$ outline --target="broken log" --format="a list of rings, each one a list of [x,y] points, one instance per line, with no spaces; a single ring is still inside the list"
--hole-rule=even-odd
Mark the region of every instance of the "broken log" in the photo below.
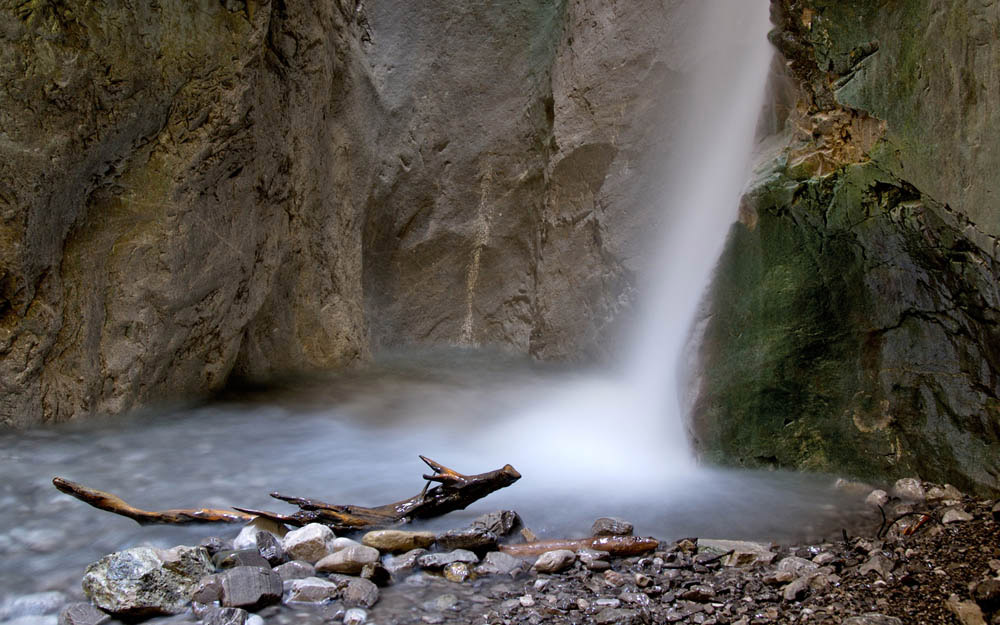
[[[257,516],[295,526],[320,523],[340,532],[389,526],[419,518],[431,518],[461,509],[499,489],[511,485],[522,476],[509,464],[500,469],[474,475],[461,474],[424,456],[419,456],[435,473],[422,476],[428,482],[419,494],[404,500],[372,508],[360,506],[330,504],[314,499],[271,493],[272,497],[299,506],[299,511],[292,514],[284,514],[238,507],[233,511],[210,509],[175,509],[160,511],[146,511],[130,505],[116,495],[83,486],[59,477],[52,478],[57,489],[97,508],[133,519],[142,525],[223,522],[246,522]],[[430,482],[439,482],[437,486],[430,488]]]
[[[645,538],[633,536],[600,536],[580,539],[564,539],[548,540],[500,546],[499,550],[510,555],[519,557],[536,556],[549,551],[558,550],[568,550],[576,552],[581,549],[586,548],[607,552],[614,556],[634,556],[654,550],[658,547],[659,541],[654,538]]]

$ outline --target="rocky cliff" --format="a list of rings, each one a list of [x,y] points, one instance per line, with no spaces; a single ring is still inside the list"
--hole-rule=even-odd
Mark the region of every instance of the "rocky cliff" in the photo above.
[[[630,299],[636,244],[650,205],[640,173],[660,142],[655,132],[684,65],[675,50],[687,3],[677,0],[608,3],[595,0],[425,1],[200,0],[182,3],[48,1],[0,5],[0,424],[20,426],[189,397],[217,389],[235,377],[251,379],[357,363],[381,347],[415,343],[492,344],[544,358],[599,357]]]
[[[993,174],[1000,166],[1000,148],[991,131],[1000,126],[1000,36],[1000,3],[988,1],[838,2],[830,0],[773,0],[774,40],[799,90],[776,154],[763,159],[717,271],[702,351],[701,392],[695,414],[696,439],[709,456],[724,462],[806,468],[876,476],[913,474],[973,490],[1000,490],[1000,256],[1000,192]]]

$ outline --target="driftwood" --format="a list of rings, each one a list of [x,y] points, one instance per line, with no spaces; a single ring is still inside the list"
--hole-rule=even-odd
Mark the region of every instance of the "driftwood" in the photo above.
[[[263,517],[294,526],[319,523],[340,531],[379,527],[408,522],[413,519],[435,517],[464,508],[494,491],[512,484],[522,476],[509,464],[500,469],[476,475],[461,474],[426,457],[419,456],[435,473],[422,476],[428,482],[420,493],[405,500],[373,508],[350,505],[334,505],[317,500],[271,493],[272,497],[298,506],[300,511],[288,515],[246,508],[234,507],[235,511],[208,509],[175,509],[160,511],[148,511],[133,507],[115,495],[83,486],[59,477],[53,478],[53,484],[61,491],[100,509],[131,518],[142,525],[224,522],[245,522],[255,517]],[[430,488],[430,482],[439,482],[437,486]]]
[[[642,554],[656,549],[660,543],[657,539],[632,536],[599,536],[580,539],[566,539],[548,540],[499,546],[499,550],[510,555],[519,557],[540,555],[546,552],[556,550],[565,550],[576,551],[585,548],[603,551],[615,556],[630,556]]]

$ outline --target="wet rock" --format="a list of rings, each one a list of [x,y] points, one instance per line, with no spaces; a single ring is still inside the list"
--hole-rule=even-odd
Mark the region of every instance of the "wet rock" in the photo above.
[[[316,572],[315,567],[310,563],[298,560],[294,560],[273,568],[274,570],[281,578],[284,581],[314,577]]]
[[[370,608],[375,605],[379,598],[379,590],[376,584],[369,580],[361,578],[354,578],[349,581],[344,589],[341,597],[347,606],[352,607],[361,607]]]
[[[346,584],[314,577],[305,578],[292,580],[290,584],[288,600],[293,602],[318,603],[339,597]]]
[[[481,564],[476,567],[475,572],[480,575],[515,575],[526,567],[526,563],[521,559],[505,553],[493,551],[486,554]]]
[[[893,561],[881,554],[876,554],[871,557],[863,564],[859,567],[859,574],[865,575],[871,572],[875,572],[883,579],[888,580],[890,574],[894,567]]]
[[[462,562],[453,562],[446,565],[443,570],[443,573],[446,579],[453,582],[460,583],[465,581],[471,576],[471,571],[468,563]]]
[[[894,495],[903,499],[913,501],[924,501],[926,498],[926,493],[922,483],[918,478],[902,478],[897,480],[892,489]]]
[[[212,562],[217,569],[226,569],[241,566],[253,566],[270,568],[270,564],[254,547],[253,549],[241,550],[237,551],[231,550],[223,550],[216,553],[212,558]]]
[[[203,625],[245,625],[249,615],[247,611],[240,608],[230,607],[221,608],[214,606],[209,606],[200,619]]]
[[[324,525],[313,523],[287,533],[282,540],[282,547],[288,558],[314,563],[329,555],[330,551],[328,544],[336,538],[332,530]]]
[[[947,524],[961,522],[967,522],[973,520],[974,516],[960,507],[952,507],[945,510],[942,516],[942,523]]]
[[[946,606],[958,619],[962,625],[986,625],[982,610],[975,602],[961,599],[958,595],[952,594],[946,602]]]
[[[606,552],[587,548],[583,548],[577,551],[577,556],[586,568],[590,570],[599,571],[606,570],[611,567],[608,560],[611,556]]]
[[[220,600],[222,592],[221,578],[217,575],[209,575],[200,580],[191,597],[192,601],[203,604],[209,604]]]
[[[842,622],[842,625],[903,625],[903,622],[898,618],[878,613],[869,613],[862,615],[849,617]]]
[[[167,551],[145,547],[138,547],[108,555],[87,567],[82,583],[84,592],[98,607],[112,614],[130,617],[143,617],[182,612],[200,580],[214,571],[204,547],[176,547]]]
[[[326,556],[316,563],[316,571],[321,572],[345,573],[355,575],[360,573],[366,564],[373,564],[379,560],[380,555],[377,549],[361,545],[354,545]]]
[[[802,599],[808,593],[810,586],[808,577],[800,577],[787,585],[782,591],[782,595],[785,600],[790,602]]]
[[[389,573],[394,575],[415,569],[418,565],[418,559],[429,552],[425,549],[415,549],[398,556],[389,558],[385,561],[384,566]]]
[[[796,579],[795,573],[788,571],[775,570],[777,571],[771,571],[764,575],[762,579],[763,582],[768,585],[775,586],[783,585]]]
[[[770,563],[777,555],[771,551],[770,545],[748,541],[701,539],[698,542],[699,553],[705,553],[722,554],[732,551],[733,553],[723,558],[721,562],[724,566],[733,567],[747,567],[759,563]]]
[[[468,564],[476,564],[479,560],[475,553],[467,550],[458,549],[450,552],[425,554],[417,558],[418,565],[424,568],[435,569],[441,569],[453,562],[464,562]]]
[[[973,589],[972,596],[984,611],[989,612],[1000,610],[1000,580],[990,578],[979,582]]]
[[[542,554],[538,557],[532,567],[535,570],[542,573],[553,573],[558,572],[568,567],[575,561],[576,555],[573,551],[567,550],[553,550]]]
[[[478,527],[486,530],[498,536],[506,536],[518,530],[523,526],[522,521],[518,514],[512,510],[503,510],[488,513],[476,518],[472,523],[470,527]]]
[[[535,604],[535,600],[529,593],[518,598],[518,601],[522,607],[533,607]]]
[[[833,562],[838,558],[833,553],[827,552],[823,552],[818,554],[812,558],[812,562],[822,567]]]
[[[887,502],[889,497],[887,492],[881,489],[878,489],[871,491],[865,500],[866,504],[875,507],[882,506]]]
[[[48,591],[13,597],[0,603],[0,620],[4,620],[18,618],[23,616],[42,615],[54,613],[67,602],[67,598],[64,593],[56,591]]]
[[[602,577],[606,585],[613,587],[620,587],[625,585],[628,581],[623,574],[612,570],[605,570]]]
[[[435,541],[435,535],[431,532],[417,532],[397,530],[375,530],[365,534],[362,539],[362,544],[388,553],[403,553],[414,549],[430,547]]]
[[[241,550],[255,548],[257,544],[257,536],[262,532],[270,533],[280,541],[289,531],[284,525],[272,520],[261,517],[256,517],[244,526],[233,541],[232,549],[237,550]]]
[[[344,625],[363,625],[367,620],[367,611],[360,608],[353,608],[346,610],[343,619]]]
[[[715,590],[709,586],[702,584],[697,584],[690,587],[679,594],[678,597],[686,601],[703,602],[711,601],[715,596]]]
[[[220,602],[223,607],[239,607],[249,609],[255,609],[281,601],[283,586],[280,576],[268,567],[241,566],[229,569],[219,574],[222,587],[222,594]]]
[[[591,532],[593,536],[629,536],[633,534],[634,527],[632,523],[616,517],[603,517],[598,519],[593,523]]]
[[[795,556],[788,556],[777,563],[777,570],[790,572],[796,576],[800,576],[804,574],[812,572],[818,569],[819,565],[803,558]]]
[[[330,553],[334,553],[350,547],[361,545],[359,542],[349,538],[343,537],[339,537],[328,543]]]
[[[213,556],[218,552],[227,549],[234,550],[234,543],[226,541],[219,537],[215,536],[203,538],[199,543],[199,546],[205,548],[209,555]]]
[[[927,501],[933,502],[942,501],[961,501],[964,494],[951,484],[945,484],[943,487],[935,486],[927,490],[926,497]]]
[[[642,588],[647,588],[653,585],[653,579],[647,575],[640,573],[635,573],[634,578],[635,583],[637,587]]]
[[[277,537],[269,532],[262,531],[257,533],[256,538],[256,549],[260,556],[264,558],[271,567],[276,566],[281,564],[285,559],[284,551],[280,541]]]
[[[58,617],[58,625],[103,625],[109,622],[111,618],[108,614],[98,609],[89,603],[80,602],[67,605],[61,610]]]
[[[451,530],[437,536],[437,543],[439,547],[446,550],[463,549],[482,553],[496,549],[499,539],[498,535],[482,527],[474,526],[458,530]]]

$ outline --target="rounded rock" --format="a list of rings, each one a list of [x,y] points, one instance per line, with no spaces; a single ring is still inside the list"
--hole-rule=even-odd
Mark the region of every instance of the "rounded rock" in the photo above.
[[[362,539],[362,544],[369,547],[375,548],[382,552],[395,553],[401,553],[420,548],[427,548],[435,542],[435,535],[431,532],[391,530],[376,530],[366,533]]]
[[[328,546],[336,537],[330,528],[321,524],[313,523],[289,532],[283,537],[281,546],[286,556],[294,560],[302,560],[310,563],[314,563],[329,555],[330,551]]]
[[[561,571],[570,566],[576,560],[576,555],[573,551],[567,550],[553,550],[540,555],[531,568],[537,571],[544,573],[553,573]]]

